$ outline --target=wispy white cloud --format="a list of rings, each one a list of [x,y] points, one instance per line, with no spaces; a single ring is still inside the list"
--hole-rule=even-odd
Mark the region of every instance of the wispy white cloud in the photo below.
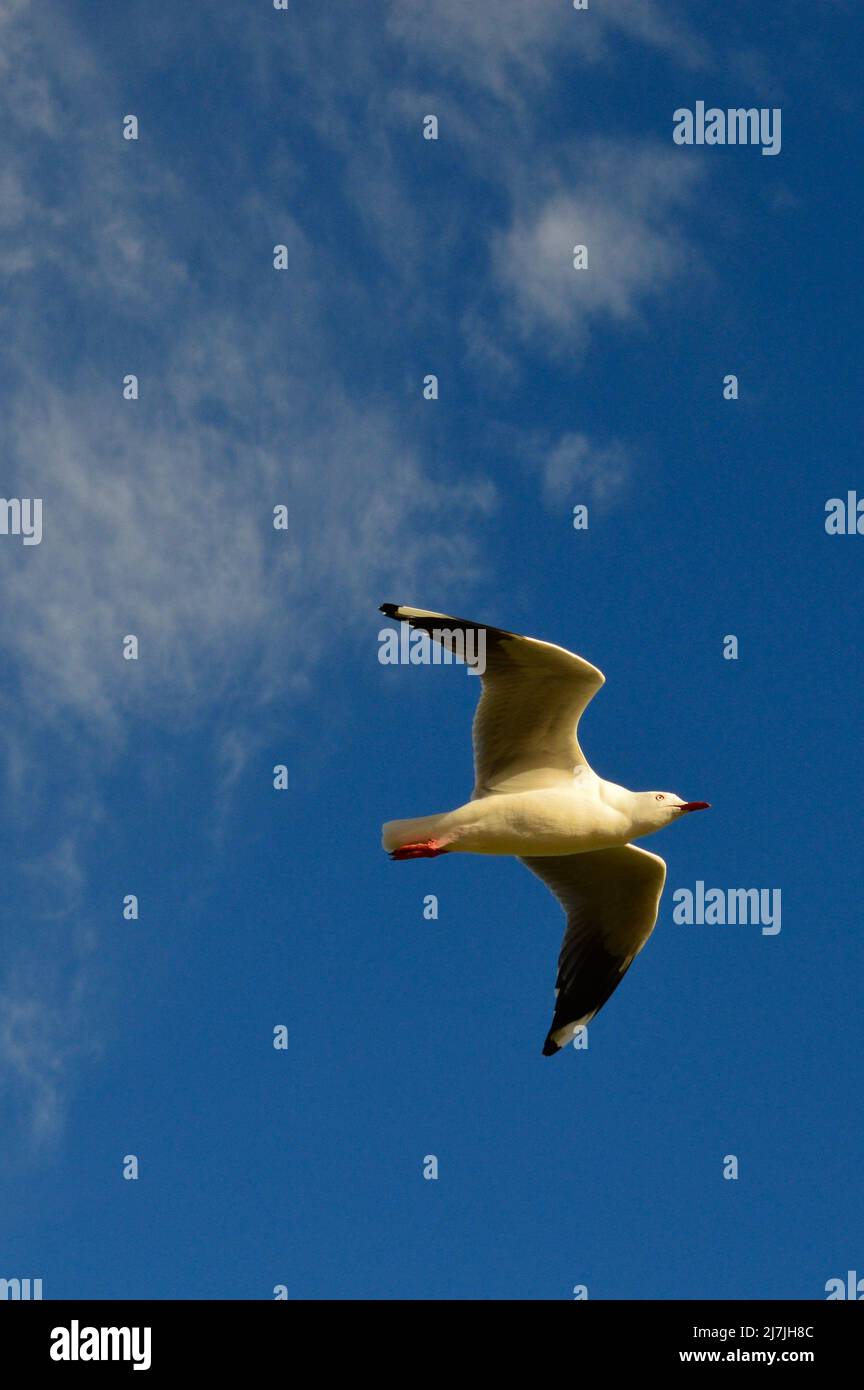
[[[392,400],[362,396],[337,366],[343,330],[358,311],[397,332],[446,321],[437,266],[457,265],[466,234],[454,208],[417,206],[404,130],[442,90],[465,84],[446,117],[450,154],[488,196],[472,224],[476,274],[458,314],[467,362],[512,380],[525,341],[542,349],[584,345],[596,324],[627,322],[693,258],[681,217],[691,195],[692,165],[647,150],[598,145],[577,171],[563,147],[548,144],[542,171],[533,171],[543,95],[563,53],[588,63],[613,62],[621,35],[691,67],[705,56],[675,8],[628,0],[578,13],[555,1],[394,0],[376,25],[347,23],[327,6],[277,40],[273,12],[238,22],[233,10],[214,8],[210,36],[248,58],[251,103],[261,96],[332,159],[332,177],[372,260],[365,279],[346,252],[344,233],[324,222],[311,234],[303,216],[308,175],[291,141],[270,128],[250,161],[242,134],[218,132],[231,198],[185,175],[169,144],[155,151],[144,119],[139,143],[119,138],[126,97],[120,76],[59,8],[0,0],[0,267],[9,277],[3,324],[5,493],[44,498],[44,539],[39,547],[2,546],[0,634],[10,685],[0,704],[0,741],[23,818],[46,808],[39,754],[43,739],[77,771],[75,793],[54,786],[41,878],[74,919],[96,843],[99,809],[96,782],[129,743],[140,718],[177,730],[211,728],[223,804],[247,768],[261,719],[281,701],[308,696],[336,607],[345,626],[380,593],[440,589],[455,574],[468,583],[484,564],[477,532],[496,505],[493,483],[459,468],[443,474]],[[30,922],[17,924],[0,973],[0,1055],[16,1094],[29,1093],[33,1133],[57,1132],[94,982],[94,953],[86,930],[67,932],[35,903]],[[627,449],[573,433],[535,442],[545,500],[552,506],[575,484],[610,498],[627,475]],[[156,71],[184,61],[201,28],[191,9],[161,19],[133,8],[123,29]],[[569,264],[574,240],[590,242],[591,272],[581,277]],[[275,241],[288,244],[291,269],[281,277],[267,264]],[[121,400],[120,377],[140,373],[141,400]],[[124,662],[119,644],[127,632],[140,637],[140,661]],[[289,531],[273,531],[272,507],[287,504]]]
[[[96,971],[97,934],[85,911],[86,869],[80,854],[81,831],[97,812],[75,792],[64,803],[70,820],[44,851],[23,854],[14,908],[6,903],[2,912],[4,945],[0,984],[0,1114],[3,1134],[19,1153],[51,1147],[63,1129],[75,1066],[85,1058],[95,1059],[101,1047],[86,1018]],[[9,863],[7,883],[16,879],[16,865]]]
[[[632,463],[629,451],[619,440],[601,444],[590,439],[584,433],[574,432],[565,434],[540,456],[544,500],[549,507],[556,507],[565,502],[589,502],[602,506],[612,502],[620,493],[629,479]]]
[[[388,579],[477,562],[471,520],[489,513],[494,488],[481,478],[432,476],[418,447],[387,400],[360,399],[331,369],[335,314],[361,292],[339,244],[319,244],[306,235],[264,169],[260,184],[248,177],[218,221],[228,254],[208,236],[213,218],[206,192],[189,189],[161,148],[121,140],[119,95],[80,35],[63,26],[59,46],[50,27],[19,0],[1,0],[0,31],[17,78],[0,95],[10,122],[1,145],[0,224],[14,234],[8,252],[33,258],[34,275],[23,277],[11,302],[5,364],[13,383],[6,420],[5,491],[44,498],[43,545],[26,553],[7,545],[0,555],[12,601],[0,615],[0,633],[23,693],[45,720],[67,714],[96,723],[102,736],[122,738],[122,720],[129,713],[211,703],[248,661],[271,698],[314,663],[324,592],[349,609]],[[58,299],[89,327],[83,360],[64,360],[62,377],[38,365],[53,360]],[[128,630],[142,637],[138,666],[119,660],[119,640]],[[282,277],[269,264],[274,242],[288,245],[290,270]],[[121,400],[122,374],[140,372],[141,400]],[[273,532],[272,507],[282,501],[290,508],[288,532]],[[26,144],[63,128],[62,147]],[[272,306],[282,296],[291,331]],[[291,660],[272,661],[276,647]]]
[[[248,178],[226,211],[184,185],[164,151],[120,141],[121,100],[80,35],[62,25],[59,38],[23,4],[0,0],[5,131],[0,140],[0,265],[19,271],[4,310],[4,493],[44,499],[42,545],[24,548],[8,537],[0,550],[0,635],[6,680],[0,703],[3,748],[19,825],[38,825],[43,852],[21,870],[31,889],[26,920],[9,920],[0,977],[0,1063],[7,1098],[39,1141],[58,1134],[97,979],[92,941],[77,909],[98,848],[99,784],[145,719],[148,727],[213,731],[222,806],[243,773],[262,721],[279,703],[308,694],[336,611],[344,632],[381,594],[474,574],[482,561],[474,530],[495,505],[495,487],[481,477],[436,475],[392,403],[361,396],[333,370],[334,324],[359,289],[337,246],[318,245],[305,235],[285,200],[274,200],[266,170],[260,186]],[[281,280],[269,261],[275,241],[287,243],[291,268]],[[122,400],[121,377],[130,370],[140,374],[140,400]],[[133,632],[141,642],[138,662],[123,660],[121,639]],[[273,507],[288,506],[288,531],[273,529]],[[229,251],[208,235],[216,224]],[[273,312],[280,293],[287,313]]]
[[[559,513],[577,503],[586,503],[603,511],[615,505],[628,490],[638,463],[637,451],[621,439],[613,436],[601,436],[581,430],[566,430],[557,434],[542,428],[524,430],[506,426],[500,431],[501,447],[518,461],[525,475],[536,488],[539,499],[548,510]]]
[[[510,226],[493,237],[493,260],[499,286],[509,301],[515,323],[525,337],[543,333],[548,344],[571,351],[583,349],[593,326],[605,321],[620,325],[636,317],[644,301],[699,264],[698,253],[686,230],[684,213],[692,201],[701,170],[694,162],[677,160],[673,152],[603,141],[588,152],[572,187],[556,186],[541,196],[522,197]],[[574,247],[587,247],[587,269],[574,269]]]
[[[616,40],[627,38],[666,53],[688,68],[700,67],[706,60],[704,44],[698,39],[679,8],[649,0],[616,0],[578,12],[560,0],[498,0],[493,4],[467,4],[460,0],[393,0],[388,19],[389,32],[428,61],[436,61],[471,85],[483,87],[506,103],[524,104],[527,89],[548,84],[562,56],[570,56],[591,64],[612,59]]]
[[[74,396],[40,383],[18,398],[10,432],[13,478],[43,500],[43,541],[29,552],[6,545],[0,555],[8,601],[0,615],[0,639],[14,663],[21,695],[46,719],[96,723],[101,737],[121,737],[123,716],[147,709],[151,717],[189,702],[199,714],[247,680],[274,698],[297,675],[312,668],[324,637],[315,634],[328,608],[337,602],[346,622],[377,585],[471,563],[471,542],[451,518],[484,514],[493,502],[492,488],[481,481],[450,485],[433,481],[385,413],[364,412],[331,387],[324,417],[293,380],[281,405],[270,401],[268,443],[238,442],[231,429],[203,424],[192,403],[171,401],[170,367],[164,380],[145,379],[144,393],[159,398],[158,408],[119,400],[119,386]],[[252,399],[256,384],[254,353],[244,364],[245,397],[219,342],[210,340],[209,389],[231,406]],[[140,638],[140,660],[124,661],[120,644],[127,633]],[[288,506],[288,531],[273,530],[273,507]]]
[[[32,22],[41,18],[38,11],[32,8],[29,0],[0,0],[0,87],[8,110],[14,112],[17,124],[31,132],[52,135],[57,132],[59,124],[58,92],[52,92],[50,79],[40,60],[38,41],[34,36]],[[62,15],[58,17],[58,29],[63,29],[64,21]],[[70,60],[74,66],[74,57],[70,53]]]
[[[46,998],[44,977],[39,979],[34,992],[30,992],[18,976],[7,976],[4,988],[0,989],[0,1093],[10,1111],[17,1111],[17,1117],[22,1116],[25,1137],[39,1146],[56,1138],[65,1117],[65,1073],[69,1054],[60,1041],[56,1015]],[[15,1126],[16,1138],[20,1132],[20,1121]]]
[[[4,1141],[19,1154],[30,1146],[40,1149],[53,1145],[60,1137],[66,1118],[76,1067],[85,1060],[95,1060],[101,1051],[99,1040],[87,1021],[92,976],[85,959],[76,948],[70,951],[61,928],[54,926],[38,932],[38,951],[16,950],[14,960],[6,962],[0,981],[0,1114],[3,1118]]]
[[[698,69],[706,66],[713,60],[708,45],[691,23],[694,12],[692,7],[668,0],[615,0],[602,8],[601,13],[612,34],[617,31],[626,37],[667,54],[685,68]]]

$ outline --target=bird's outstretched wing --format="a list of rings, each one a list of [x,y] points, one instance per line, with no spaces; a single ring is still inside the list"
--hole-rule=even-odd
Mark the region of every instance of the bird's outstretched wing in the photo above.
[[[524,858],[520,861],[544,882],[560,901],[566,913],[567,924],[558,963],[555,1014],[542,1052],[551,1056],[573,1038],[577,1026],[591,1020],[613,992],[654,929],[666,874],[666,864],[660,857],[631,845],[573,855]]]
[[[577,728],[582,712],[606,678],[592,664],[559,646],[467,620],[415,608],[384,603],[380,611],[425,632],[449,650],[464,653],[467,632],[485,645],[485,670],[482,675],[483,689],[473,723],[475,782],[473,797],[549,787],[572,781],[575,766],[588,766],[578,741]]]

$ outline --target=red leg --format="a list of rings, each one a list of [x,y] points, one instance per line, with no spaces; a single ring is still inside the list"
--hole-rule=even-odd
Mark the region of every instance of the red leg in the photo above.
[[[432,858],[447,852],[446,842],[439,840],[428,840],[430,841],[406,844],[391,852],[390,858],[395,861],[419,858]]]

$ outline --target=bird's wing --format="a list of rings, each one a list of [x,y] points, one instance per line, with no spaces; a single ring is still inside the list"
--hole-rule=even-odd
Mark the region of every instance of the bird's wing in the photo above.
[[[482,694],[476,710],[473,727],[475,782],[473,796],[551,787],[572,779],[575,766],[588,766],[576,734],[581,713],[606,679],[596,667],[562,647],[482,624],[414,608],[384,604],[381,611],[424,632],[449,650],[464,655],[468,641],[485,659]]]
[[[591,1020],[613,992],[654,929],[666,874],[666,864],[660,857],[631,845],[573,855],[523,858],[521,862],[545,883],[560,901],[566,913],[567,924],[558,963],[555,1014],[542,1052],[552,1056],[573,1037],[577,1026]]]

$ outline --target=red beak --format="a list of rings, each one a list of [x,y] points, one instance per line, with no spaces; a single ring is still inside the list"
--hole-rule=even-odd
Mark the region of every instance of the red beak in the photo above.
[[[685,803],[678,808],[682,813],[696,811],[704,809],[710,809],[710,803],[702,801],[693,801],[691,802]]]

